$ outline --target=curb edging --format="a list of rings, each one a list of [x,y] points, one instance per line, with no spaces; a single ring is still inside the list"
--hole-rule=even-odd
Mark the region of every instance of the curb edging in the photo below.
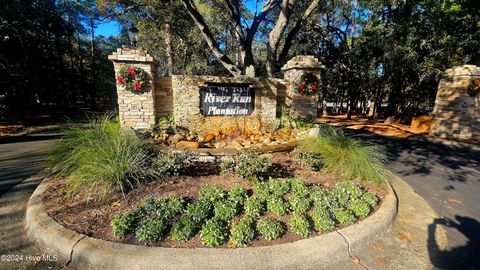
[[[370,216],[360,222],[340,230],[321,235],[289,243],[271,246],[236,248],[197,248],[193,249],[152,247],[125,244],[97,239],[78,233],[64,227],[58,223],[43,210],[42,196],[50,178],[46,177],[40,184],[32,195],[28,202],[25,222],[27,233],[43,248],[68,264],[79,269],[246,269],[318,269],[349,258],[349,250],[356,252],[376,240],[384,236],[392,228],[396,218],[398,209],[397,205],[398,201],[393,188],[388,184],[388,191],[379,209]],[[348,239],[348,245],[344,238]]]

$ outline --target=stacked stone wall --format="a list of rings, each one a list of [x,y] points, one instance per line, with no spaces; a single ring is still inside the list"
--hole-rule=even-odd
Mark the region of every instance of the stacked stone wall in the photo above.
[[[432,114],[434,119],[430,131],[431,135],[449,139],[472,140],[480,140],[480,110],[479,97],[470,97],[467,93],[467,88],[471,81],[480,77],[480,67],[472,65],[465,65],[451,68],[445,71],[444,75],[439,84],[435,104],[434,110]]]

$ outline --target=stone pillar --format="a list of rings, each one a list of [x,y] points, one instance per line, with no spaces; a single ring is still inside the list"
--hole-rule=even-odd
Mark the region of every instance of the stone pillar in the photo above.
[[[295,88],[295,84],[302,74],[313,73],[313,75],[320,79],[320,71],[324,66],[314,56],[306,55],[294,57],[286,63],[286,64],[282,69],[287,84],[285,105],[289,108],[291,116],[298,118],[316,118],[318,107],[318,94],[310,96],[299,94]]]
[[[467,140],[476,139],[480,138],[480,106],[479,97],[472,97],[467,94],[467,88],[473,79],[480,79],[480,67],[473,65],[465,65],[463,66],[457,66],[446,70],[439,84],[434,109],[432,113],[434,119],[430,131],[430,135],[437,136],[443,138]]]
[[[117,51],[108,56],[108,59],[112,61],[114,65],[115,75],[116,79],[119,75],[120,68],[124,65],[131,65],[143,69],[147,74],[147,79],[148,83],[144,86],[141,92],[135,93],[125,89],[123,86],[119,85],[117,79],[117,89],[119,116],[121,126],[136,129],[144,129],[152,127],[155,123],[155,97],[154,93],[155,87],[154,82],[155,62],[152,56],[145,51],[139,48],[133,49],[124,47],[117,49]]]

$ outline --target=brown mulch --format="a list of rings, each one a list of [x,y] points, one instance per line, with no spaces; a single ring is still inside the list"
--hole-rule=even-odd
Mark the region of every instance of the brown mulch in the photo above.
[[[206,185],[213,185],[228,191],[234,185],[239,185],[251,190],[252,184],[229,173],[219,175],[218,170],[213,170],[217,174],[207,175],[192,170],[193,175],[170,177],[166,179],[147,183],[127,193],[124,199],[119,192],[112,192],[112,196],[103,204],[88,202],[84,192],[72,198],[66,198],[62,187],[65,179],[59,178],[53,179],[49,182],[47,190],[44,194],[43,201],[46,212],[58,222],[68,228],[83,234],[108,241],[118,242],[141,245],[133,237],[118,239],[113,236],[110,225],[111,219],[114,215],[128,210],[132,210],[150,196],[160,198],[175,195],[183,197],[188,201],[194,200],[198,192]],[[329,189],[342,179],[332,175],[308,171],[303,169],[292,162],[292,158],[287,153],[277,153],[273,155],[272,160],[276,168],[276,177],[300,177],[310,184],[320,185]],[[198,234],[188,242],[180,243],[172,240],[170,236],[156,243],[155,246],[193,248],[204,247]],[[268,242],[258,237],[250,244],[254,247],[274,245],[292,242],[303,238],[288,231],[282,238]],[[274,218],[282,222],[286,226],[289,216],[279,216],[268,212],[265,216]],[[383,189],[375,186],[365,187],[383,199]],[[229,243],[219,247],[228,248]],[[320,235],[315,233],[311,236]]]

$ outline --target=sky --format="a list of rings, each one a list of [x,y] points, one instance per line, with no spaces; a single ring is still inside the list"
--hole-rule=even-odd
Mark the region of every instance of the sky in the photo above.
[[[118,34],[120,33],[120,27],[119,23],[115,21],[110,21],[112,22],[105,23],[97,26],[96,30],[95,28],[95,33],[97,36],[102,35],[106,37],[119,35]]]

